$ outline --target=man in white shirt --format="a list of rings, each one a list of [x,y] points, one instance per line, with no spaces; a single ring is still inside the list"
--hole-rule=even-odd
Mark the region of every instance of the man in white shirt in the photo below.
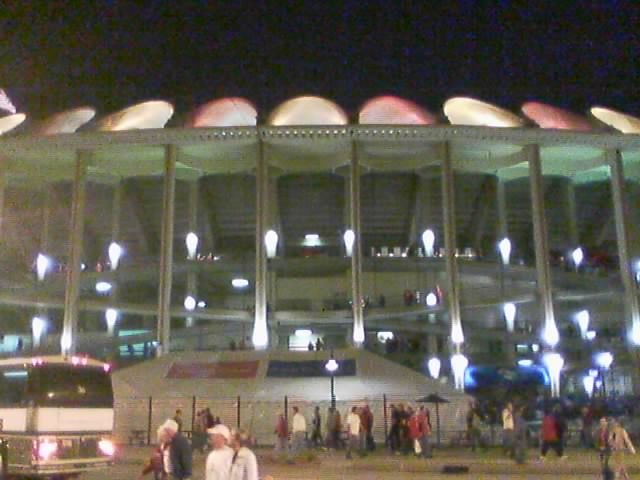
[[[231,437],[230,431],[225,425],[219,424],[207,430],[209,437],[209,443],[213,449],[207,457],[205,471],[205,480],[227,480],[229,477],[234,454],[234,450],[228,445]]]
[[[503,432],[503,445],[504,453],[509,455],[510,457],[514,457],[514,425],[513,404],[510,402],[508,402],[502,412]]]
[[[298,406],[294,406],[293,409],[292,430],[292,434],[291,453],[295,455],[301,451],[305,448],[306,438],[306,419],[299,410]]]
[[[358,449],[359,445],[359,439],[361,423],[360,417],[358,414],[357,407],[353,406],[351,410],[346,419],[348,436],[346,456],[347,460],[352,458],[352,450]]]

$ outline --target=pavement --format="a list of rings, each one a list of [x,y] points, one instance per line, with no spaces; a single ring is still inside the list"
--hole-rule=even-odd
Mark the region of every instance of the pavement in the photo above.
[[[591,479],[601,478],[598,457],[596,451],[568,450],[568,459],[562,460],[550,454],[544,463],[538,460],[538,450],[528,450],[528,462],[521,466],[503,456],[500,449],[491,449],[486,452],[472,452],[460,449],[443,449],[434,451],[434,459],[422,459],[411,456],[393,455],[385,451],[378,451],[365,457],[354,456],[354,460],[346,460],[343,452],[315,450],[292,460],[283,455],[277,455],[270,449],[257,449],[257,453],[261,478],[308,480],[325,479],[342,479],[365,480],[390,478],[401,480],[420,479],[441,480],[467,479],[494,480],[510,479],[517,480],[551,479],[556,480]],[[138,478],[143,465],[151,451],[151,447],[123,446],[119,453],[116,464],[112,469],[84,474],[82,478],[88,480],[110,480]],[[204,466],[207,455],[196,452],[193,457],[194,467],[193,479],[204,479]],[[628,470],[632,477],[640,472],[640,455],[628,455],[627,460]],[[462,465],[470,467],[467,474],[445,474],[441,471],[447,465]]]

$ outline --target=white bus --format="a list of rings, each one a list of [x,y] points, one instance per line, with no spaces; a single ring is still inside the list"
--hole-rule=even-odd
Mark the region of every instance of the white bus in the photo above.
[[[8,454],[3,463],[8,466],[7,476],[64,477],[74,476],[84,471],[109,467],[113,462],[115,447],[112,439],[114,418],[113,395],[109,364],[80,356],[44,356],[40,357],[0,359],[0,437],[8,442]]]

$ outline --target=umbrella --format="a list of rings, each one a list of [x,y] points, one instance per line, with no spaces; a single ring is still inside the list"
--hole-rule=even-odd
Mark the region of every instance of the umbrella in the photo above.
[[[424,403],[431,403],[435,404],[436,418],[437,441],[438,447],[440,444],[440,425],[439,404],[444,403],[448,403],[450,401],[436,393],[432,393],[428,395],[417,399],[417,402]]]

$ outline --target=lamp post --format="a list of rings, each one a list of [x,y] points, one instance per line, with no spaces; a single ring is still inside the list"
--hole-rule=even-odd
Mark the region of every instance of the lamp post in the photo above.
[[[330,359],[326,362],[325,367],[326,371],[330,374],[330,393],[331,407],[335,408],[336,404],[335,389],[335,373],[339,367],[338,362],[334,358],[333,350],[331,350]]]

